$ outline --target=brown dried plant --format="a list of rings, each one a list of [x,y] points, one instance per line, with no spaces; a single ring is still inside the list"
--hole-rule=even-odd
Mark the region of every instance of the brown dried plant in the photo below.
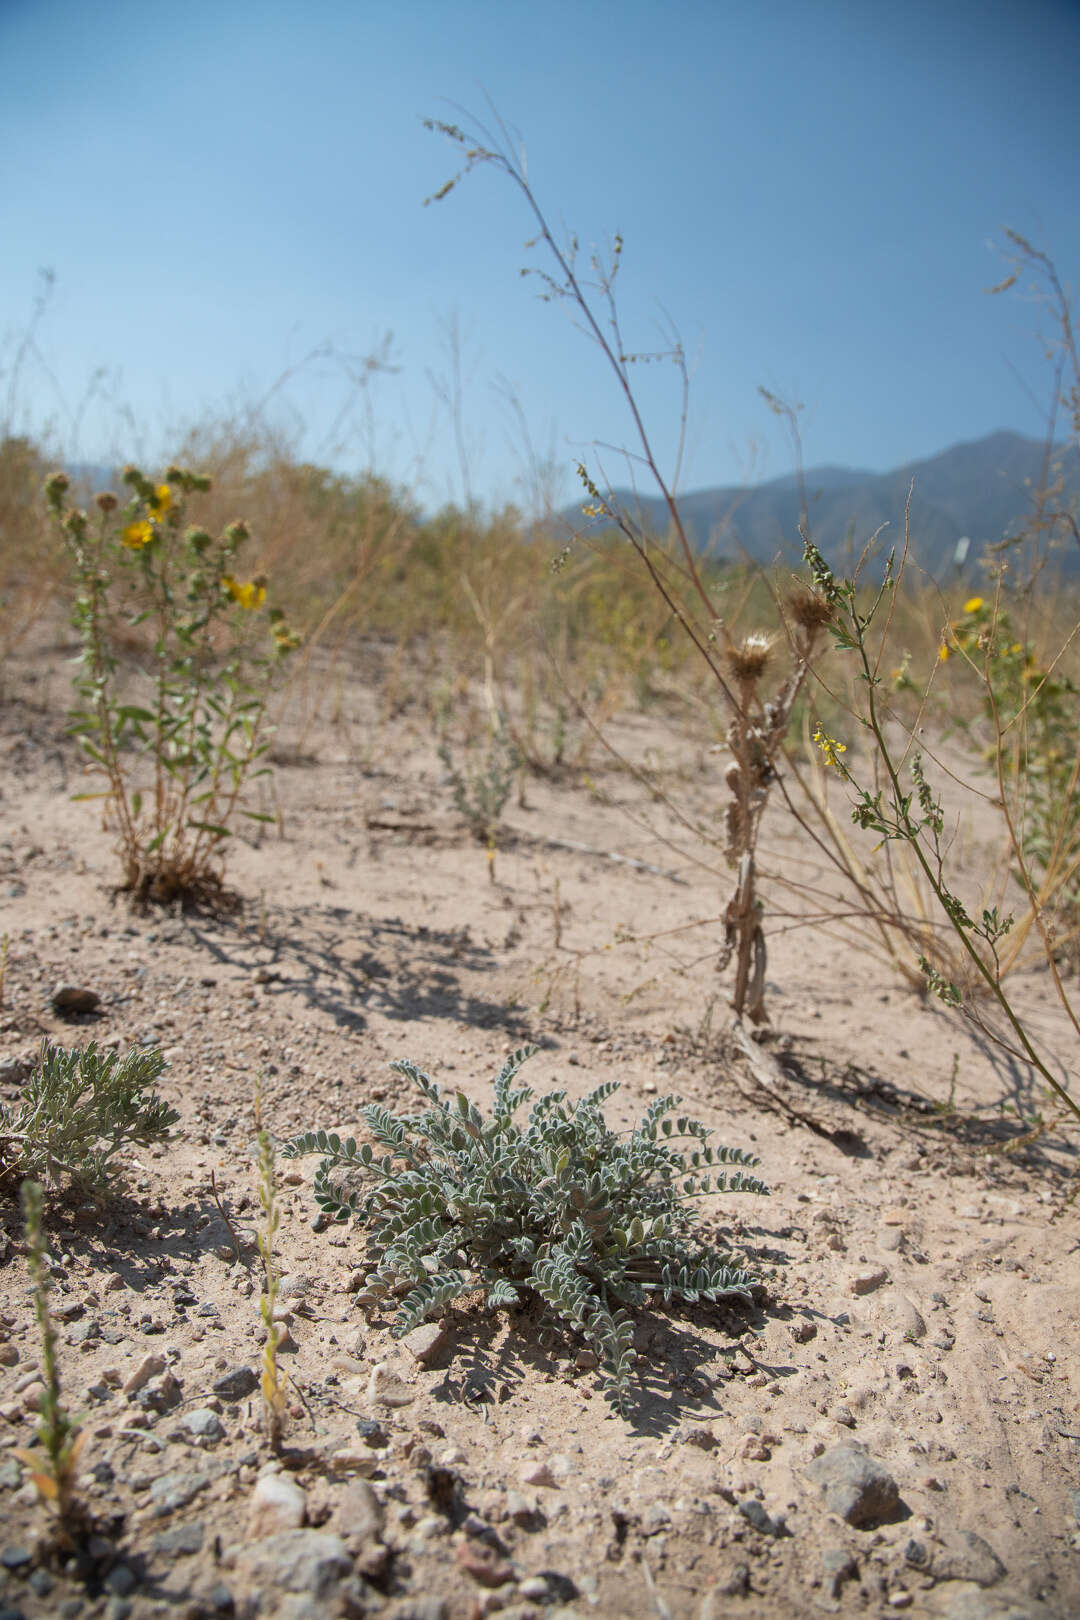
[[[604,493],[583,463],[577,469],[588,498],[584,513],[609,525],[629,542],[649,580],[711,673],[713,691],[728,719],[727,742],[732,758],[725,777],[730,797],[725,816],[725,856],[736,877],[724,911],[725,942],[718,966],[734,965],[733,1006],[736,1016],[763,1023],[766,951],[756,865],[757,835],[795,703],[805,681],[826,620],[808,587],[793,595],[785,625],[789,659],[773,659],[773,635],[761,630],[741,635],[726,623],[712,597],[702,561],[692,545],[680,513],[677,489],[687,411],[688,375],[683,347],[675,333],[663,354],[633,354],[623,340],[615,289],[624,244],[618,235],[606,262],[595,250],[582,270],[577,238],[560,247],[528,179],[523,155],[516,152],[505,123],[494,114],[494,132],[478,125],[471,133],[452,123],[428,119],[426,127],[448,138],[463,154],[463,167],[428,201],[441,201],[472,168],[485,163],[504,175],[521,194],[536,226],[531,246],[543,245],[554,272],[534,267],[523,272],[539,279],[542,300],[567,302],[614,375],[632,423],[635,447],[626,460],[646,469],[661,496],[670,530],[668,543],[660,542],[609,488]],[[660,359],[674,365],[682,386],[681,430],[675,473],[669,478],[662,472],[630,376],[635,362]],[[779,679],[769,690],[774,667]]]

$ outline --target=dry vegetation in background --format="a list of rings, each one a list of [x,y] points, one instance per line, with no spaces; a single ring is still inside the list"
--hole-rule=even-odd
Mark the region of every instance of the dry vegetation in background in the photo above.
[[[638,791],[625,811],[650,833],[652,850],[694,872],[696,887],[684,920],[665,930],[654,979],[697,957],[715,960],[736,1017],[724,1031],[706,1004],[686,1051],[743,1064],[759,1101],[838,1141],[794,1101],[793,1070],[780,1064],[766,1006],[766,937],[801,930],[825,960],[825,940],[855,941],[902,985],[968,1015],[987,1042],[1036,1071],[1044,1083],[1008,1138],[1012,1151],[1076,1123],[1074,982],[1080,958],[1080,619],[1075,592],[1054,587],[1059,546],[1077,544],[1075,514],[1058,509],[1051,456],[1026,532],[986,555],[978,576],[932,582],[911,564],[906,537],[868,537],[848,576],[826,566],[803,513],[807,567],[802,576],[694,554],[642,427],[641,452],[669,502],[669,532],[650,534],[583,470],[588,503],[609,526],[570,537],[551,514],[450,506],[431,514],[374,471],[351,476],[309,462],[257,410],[192,428],[174,454],[206,486],[198,520],[217,536],[244,517],[246,592],[265,577],[299,636],[268,714],[290,738],[266,759],[304,769],[328,743],[376,768],[407,736],[424,738],[445,767],[441,788],[486,850],[494,893],[500,815],[514,793],[585,792],[609,806],[621,779]],[[622,1402],[640,1365],[629,1314],[607,1310],[614,1260],[662,1239],[606,1180],[614,1156],[592,1115],[584,1121],[603,1149],[599,1168],[569,1135],[537,1170],[544,1209],[572,1185],[579,1215],[548,1291],[570,1326],[588,1324]],[[54,637],[57,665],[77,650],[69,626],[78,610],[62,538],[49,523],[41,489],[62,447],[10,426],[0,440],[0,672],[32,631]],[[300,1414],[279,1364],[279,1180],[260,1098],[257,1143],[266,1427],[275,1454]],[[43,1491],[73,1515],[74,1431],[62,1405],[44,1275],[40,1204],[29,1194],[29,1239],[48,1376],[40,1437],[50,1460]],[[460,1270],[454,1196],[426,1207],[410,1183],[393,1215],[410,1242],[422,1217],[429,1249],[450,1267],[429,1297],[422,1280],[402,1327],[471,1293],[472,1271]],[[618,342],[607,348],[571,255],[563,256],[506,150],[469,147],[469,159],[500,164],[532,205],[559,272],[551,288],[586,314],[637,418],[612,298],[616,266],[592,266]],[[1034,273],[1058,324],[1054,389],[1080,435],[1080,377],[1068,303],[1051,263],[1017,237],[1018,276]],[[446,1135],[455,1153],[476,1152],[482,1182],[499,1129],[505,1175],[482,1213],[502,1233],[501,1197],[513,1181],[508,1125],[489,1127],[462,1091]],[[155,640],[139,618],[110,624],[118,704],[145,682]],[[557,880],[551,896],[552,962],[537,1015],[562,994],[580,1022],[578,985],[585,950],[559,958],[564,917]],[[679,1272],[676,1252],[645,1254],[666,1288],[694,1302],[749,1291],[712,1272]],[[1046,975],[1057,1000],[1051,1045],[1032,1031],[1012,992],[1025,973]],[[377,694],[376,718],[362,734],[345,716],[344,688],[360,679]],[[369,1148],[322,1135],[302,1138],[354,1169]],[[643,925],[588,949],[645,952],[656,942]],[[393,1149],[404,1122],[370,1104],[376,1139]],[[268,774],[257,820],[283,828],[285,815]],[[420,1238],[385,1283],[422,1278]],[[607,1269],[586,1270],[598,1226],[611,1229]],[[530,1277],[520,1253],[508,1292],[487,1276],[497,1307]],[[961,1125],[952,1094],[931,1104],[943,1129]],[[165,468],[135,484],[149,513]],[[355,1208],[324,1180],[322,1210]],[[635,752],[633,724],[648,719],[652,743]],[[151,904],[163,898],[140,881],[127,884]],[[240,1238],[218,1202],[240,1264]],[[261,901],[256,936],[264,944],[267,906]],[[976,819],[983,858],[970,860]],[[658,726],[680,746],[656,747]],[[514,1241],[542,1246],[531,1227]],[[796,435],[798,417],[774,399]],[[8,1131],[30,1131],[22,1113]]]

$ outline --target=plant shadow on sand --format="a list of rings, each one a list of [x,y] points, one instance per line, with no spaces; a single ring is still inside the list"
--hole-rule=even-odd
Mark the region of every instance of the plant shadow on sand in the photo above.
[[[623,1419],[634,1435],[658,1438],[669,1437],[683,1424],[695,1425],[723,1415],[723,1382],[735,1374],[726,1370],[727,1358],[741,1351],[771,1382],[797,1374],[797,1365],[773,1358],[766,1360],[745,1349],[745,1339],[762,1333],[770,1319],[793,1320],[792,1310],[781,1304],[728,1302],[683,1307],[677,1314],[660,1308],[634,1310],[635,1343],[640,1345],[635,1379],[628,1393]],[[579,1387],[585,1397],[605,1407],[600,1372],[591,1366],[577,1369],[572,1358],[581,1347],[544,1317],[543,1307],[534,1300],[509,1315],[483,1315],[459,1308],[447,1314],[448,1340],[430,1364],[444,1374],[430,1394],[437,1403],[470,1408],[489,1423],[488,1413],[510,1402],[527,1381],[559,1381]],[[730,1342],[717,1346],[718,1336]]]
[[[220,918],[213,930],[189,924],[191,936],[219,965],[250,969],[253,951],[258,954],[267,996],[300,995],[309,1008],[325,1013],[341,1028],[356,1032],[366,1027],[366,1010],[407,1025],[431,1018],[452,1019],[474,1027],[504,1029],[509,1037],[524,1037],[530,1026],[506,1002],[471,993],[462,986],[462,976],[494,973],[500,964],[492,948],[472,942],[468,929],[442,930],[393,919],[371,919],[343,907],[305,908],[302,920],[270,915],[255,936],[248,927],[231,927]]]
[[[935,1144],[952,1152],[995,1153],[1006,1163],[1021,1156],[1027,1168],[1054,1178],[1074,1178],[1080,1165],[1080,1144],[1061,1132],[1033,1130],[1046,1106],[1036,1075],[988,1042],[985,1056],[1008,1087],[997,1099],[965,1108],[949,1106],[848,1060],[834,1065],[820,1052],[796,1042],[776,1057],[780,1070],[793,1087],[788,1096],[769,1097],[760,1085],[755,1088],[755,1102],[829,1137],[846,1154],[860,1158],[875,1157],[856,1126],[837,1125],[838,1110],[873,1121],[876,1126],[893,1127],[899,1139]],[[804,1115],[788,1099],[797,1092],[809,1111],[825,1105],[827,1125]]]
[[[145,1200],[127,1193],[113,1193],[106,1212],[89,1204],[75,1205],[57,1198],[46,1216],[46,1229],[53,1233],[66,1254],[98,1275],[119,1275],[124,1289],[139,1294],[161,1283],[170,1274],[170,1263],[200,1259],[209,1242],[217,1239],[217,1222],[222,1242],[229,1240],[224,1224],[210,1198],[156,1209],[149,1218]],[[0,1208],[0,1227],[14,1243],[21,1241],[21,1219],[16,1204]],[[180,1287],[180,1279],[173,1275],[173,1282]]]

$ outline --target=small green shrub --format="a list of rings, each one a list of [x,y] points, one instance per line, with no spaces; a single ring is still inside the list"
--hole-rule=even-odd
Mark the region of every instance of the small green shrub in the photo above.
[[[520,1067],[537,1048],[524,1046],[509,1057],[494,1082],[494,1113],[488,1122],[461,1092],[444,1101],[436,1084],[411,1061],[390,1065],[417,1085],[429,1105],[420,1115],[397,1116],[372,1103],[359,1111],[383,1155],[369,1145],[320,1131],[300,1135],[284,1146],[285,1157],[323,1154],[313,1182],[316,1202],[336,1222],[357,1217],[367,1229],[366,1281],[359,1299],[371,1305],[405,1290],[394,1325],[398,1337],[460,1296],[482,1291],[488,1308],[513,1307],[536,1294],[568,1330],[580,1334],[601,1358],[604,1391],[622,1409],[627,1399],[633,1358],[630,1307],[650,1301],[748,1299],[755,1277],[730,1255],[699,1244],[687,1199],[723,1192],[768,1193],[768,1187],[746,1172],[759,1162],[743,1150],[707,1146],[708,1130],[696,1120],[667,1118],[679,1099],[658,1097],[629,1136],[617,1136],[605,1123],[601,1106],[619,1087],[607,1081],[573,1106],[564,1091],[549,1092],[535,1103],[523,1129],[512,1116],[535,1095],[528,1087],[512,1087]],[[361,1176],[361,1187],[347,1190],[331,1179],[338,1170]]]
[[[84,1050],[59,1048],[45,1041],[38,1065],[12,1106],[0,1105],[0,1190],[27,1177],[54,1187],[66,1180],[75,1192],[102,1200],[117,1187],[116,1155],[128,1144],[148,1144],[164,1140],[180,1115],[150,1090],[167,1066],[158,1049],[134,1049],[122,1057],[117,1052],[99,1051],[92,1041]]]
[[[210,489],[209,477],[172,466],[157,486],[135,466],[123,473],[132,497],[123,509],[111,491],[96,496],[97,517],[65,505],[68,476],[56,472],[45,482],[47,504],[72,561],[77,589],[74,619],[82,640],[77,706],[69,728],[79,739],[90,770],[104,778],[104,789],[75,796],[105,801],[107,820],[117,833],[124,886],[142,900],[170,902],[177,897],[198,897],[220,887],[223,850],[237,816],[268,822],[273,817],[245,806],[245,790],[267,750],[267,705],[283,660],[299,644],[279,609],[266,607],[266,578],[237,579],[237,556],[250,534],[244,522],[232,522],[216,540],[205,528],[184,525],[189,501]],[[141,681],[123,666],[122,651],[141,653],[147,667]]]
[[[440,738],[437,755],[448,773],[455,807],[466,822],[473,837],[487,848],[489,876],[494,882],[496,844],[498,823],[509,799],[516,776],[522,764],[521,755],[509,732],[503,716],[499,713],[492,720],[487,732],[486,746],[479,761],[467,757],[462,770],[455,764],[445,728]]]

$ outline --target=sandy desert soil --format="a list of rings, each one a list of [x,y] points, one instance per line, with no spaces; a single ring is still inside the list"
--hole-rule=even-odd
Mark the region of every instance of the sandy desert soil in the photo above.
[[[41,647],[8,672],[0,714],[0,925],[10,941],[0,1032],[5,1098],[41,1042],[160,1043],[170,1064],[162,1088],[183,1116],[171,1145],[134,1156],[128,1194],[105,1213],[59,1207],[49,1229],[66,1392],[85,1420],[84,1492],[103,1523],[90,1585],[35,1561],[40,1511],[11,1451],[31,1434],[39,1358],[20,1226],[12,1203],[0,1206],[0,1604],[3,1615],[390,1617],[673,1617],[904,1613],[967,1620],[1080,1613],[1079,1205],[1053,1219],[1076,1167],[1076,1141],[1055,1133],[1010,1156],[1004,1103],[1038,1103],[1026,1077],[856,947],[819,928],[777,934],[768,965],[772,1021],[757,1074],[726,1035],[715,920],[681,937],[668,931],[720,911],[721,881],[656,837],[678,831],[666,808],[601,755],[583,772],[530,781],[508,814],[494,882],[456,819],[428,729],[407,714],[380,720],[377,685],[350,678],[333,719],[279,738],[282,831],[235,846],[228,877],[243,903],[222,916],[135,913],[110,893],[113,855],[92,808],[69,800],[83,783],[65,725],[58,650]],[[608,1117],[625,1126],[658,1091],[676,1090],[721,1139],[756,1151],[772,1198],[721,1201],[710,1211],[721,1231],[767,1274],[756,1306],[638,1317],[639,1386],[629,1418],[613,1416],[572,1346],[535,1322],[451,1311],[442,1334],[400,1344],[355,1304],[357,1242],[347,1229],[315,1230],[309,1162],[279,1161],[284,1217],[279,1237],[293,1402],[281,1461],[268,1453],[252,1378],[261,1350],[252,1103],[257,1074],[273,1134],[353,1124],[361,1102],[416,1103],[387,1061],[406,1055],[485,1106],[504,1054],[529,1039],[541,1047],[523,1079],[579,1095],[607,1078],[622,1083]],[[720,802],[722,759],[649,716],[619,722],[620,747],[664,764],[673,799],[705,816]],[[848,1470],[868,1455],[896,1480],[899,1505],[856,1526],[844,1520],[812,1465],[841,1448]],[[1028,1014],[1056,1038],[1045,973],[1017,983]],[[60,982],[94,990],[98,1011],[61,1017],[49,1000]],[[775,814],[764,842],[813,871],[813,856]],[[210,1177],[242,1244],[238,1261]],[[956,1055],[955,1113],[934,1110],[948,1095]]]

